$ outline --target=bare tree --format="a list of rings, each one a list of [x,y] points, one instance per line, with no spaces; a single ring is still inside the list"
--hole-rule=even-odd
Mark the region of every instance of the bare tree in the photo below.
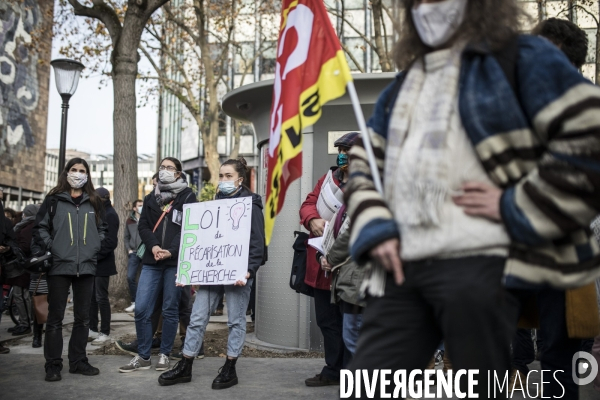
[[[121,223],[121,232],[123,231],[128,213],[125,207],[127,203],[138,196],[136,124],[136,83],[139,59],[138,48],[144,28],[154,12],[169,0],[129,0],[125,1],[111,0],[68,0],[69,7],[64,0],[60,0],[59,22],[62,26],[63,54],[73,54],[80,58],[93,59],[91,71],[110,70],[109,75],[113,82],[114,102],[113,127],[114,145],[114,200]],[[116,261],[119,274],[113,279],[110,290],[112,298],[127,298],[127,284],[126,279],[127,257],[123,246],[118,246],[116,253]],[[69,17],[73,15],[84,18],[79,22]],[[90,38],[92,43],[81,39]],[[83,22],[83,29],[78,23]],[[104,55],[104,66],[101,61]]]
[[[346,4],[346,0],[336,0],[333,6],[328,6],[327,10],[332,16],[336,17],[337,23],[337,31],[342,48],[355,66],[361,72],[365,72],[362,62],[356,58],[352,51],[344,42],[344,26],[346,26],[365,42],[365,46],[361,48],[365,52],[371,49],[377,54],[382,72],[389,72],[394,71],[394,66],[392,62],[390,38],[394,36],[394,31],[399,32],[400,23],[395,19],[391,1],[381,0],[371,0],[368,8],[365,12],[370,13],[371,28],[372,35],[365,34],[365,29],[358,24],[366,21],[353,21],[348,17],[351,10],[347,10]],[[391,29],[387,28],[390,24],[393,28]]]
[[[183,4],[179,7],[165,6],[163,15],[154,17],[145,30],[150,34],[140,44],[140,49],[150,62],[153,70],[142,79],[159,81],[161,88],[175,96],[187,110],[198,127],[202,142],[205,160],[211,176],[210,182],[217,185],[220,162],[217,146],[220,126],[223,122],[219,101],[226,90],[232,87],[231,78],[228,73],[234,58],[238,60],[238,67],[242,75],[241,85],[246,76],[251,72],[257,58],[273,44],[265,40],[261,40],[261,47],[248,57],[234,36],[234,23],[240,23],[243,4],[242,0],[224,0],[217,3],[205,0],[195,0],[189,4]],[[239,149],[240,124],[235,122],[233,128],[234,143],[230,157],[237,156]],[[259,14],[271,12],[274,6],[274,1],[261,1]],[[250,14],[245,14],[243,18],[251,18]]]

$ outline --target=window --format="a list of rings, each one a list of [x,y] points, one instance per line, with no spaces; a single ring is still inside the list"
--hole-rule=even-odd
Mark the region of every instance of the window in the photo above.
[[[262,48],[263,48],[261,60],[260,62],[261,74],[271,74],[275,72],[276,62],[276,41],[264,41]]]

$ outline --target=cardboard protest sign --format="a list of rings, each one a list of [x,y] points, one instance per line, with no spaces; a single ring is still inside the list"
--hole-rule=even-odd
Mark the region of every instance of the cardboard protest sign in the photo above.
[[[248,261],[252,212],[252,196],[232,199],[225,199],[184,205],[183,210],[181,238],[177,277],[177,282],[189,285],[224,285],[233,284],[239,280],[245,282],[248,269]]]

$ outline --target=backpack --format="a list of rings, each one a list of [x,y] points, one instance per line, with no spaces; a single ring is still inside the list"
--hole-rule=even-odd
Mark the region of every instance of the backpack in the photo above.
[[[295,241],[292,247],[294,250],[294,255],[292,265],[289,287],[299,293],[312,297],[314,296],[313,288],[308,285],[304,282],[307,264],[307,242],[309,235],[304,232],[295,231],[294,234],[296,237]]]
[[[45,273],[49,272],[53,261],[51,252],[47,249],[45,249],[43,255],[35,255],[29,259],[25,260],[22,266],[27,272],[36,274]],[[50,197],[48,213],[49,217],[48,225],[49,223],[49,230],[52,234],[53,228],[53,220],[55,216],[57,208],[58,200],[55,196]],[[35,241],[34,237],[31,242]]]

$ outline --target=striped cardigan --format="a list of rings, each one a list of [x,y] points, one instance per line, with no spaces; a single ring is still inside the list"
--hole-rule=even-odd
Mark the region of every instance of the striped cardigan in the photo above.
[[[600,247],[590,231],[590,223],[600,211],[600,88],[587,81],[569,62],[563,53],[544,39],[526,35],[519,37],[514,89],[493,54],[480,46],[468,46],[462,56],[459,96],[459,109],[462,122],[476,153],[489,176],[503,191],[500,207],[503,222],[511,238],[510,254],[506,264],[505,277],[508,284],[522,283],[549,284],[558,288],[578,287],[590,282],[600,275]],[[387,239],[399,237],[399,229],[389,208],[374,187],[362,141],[358,141],[350,153],[350,179],[346,188],[345,198],[353,222],[350,245],[353,258],[363,264],[367,261],[369,250]],[[391,84],[380,96],[368,125],[379,170],[383,174],[388,126],[392,109],[398,94],[398,85]],[[396,79],[404,79],[401,73]]]

